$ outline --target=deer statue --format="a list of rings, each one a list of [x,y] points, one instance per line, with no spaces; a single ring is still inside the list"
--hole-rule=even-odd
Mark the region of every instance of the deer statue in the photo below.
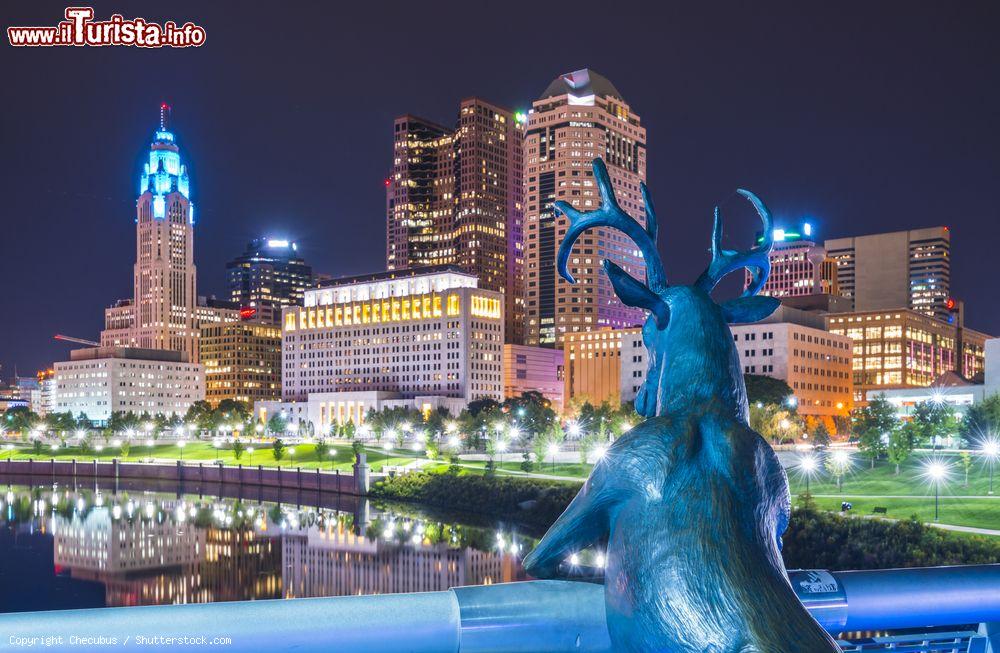
[[[639,247],[647,264],[644,284],[607,259],[602,263],[621,302],[650,312],[641,332],[649,355],[649,372],[636,400],[636,410],[647,419],[613,442],[578,494],[523,563],[527,572],[537,578],[559,578],[561,565],[575,552],[606,543],[605,598],[608,628],[614,651],[633,653],[819,653],[840,651],[836,643],[809,614],[791,588],[781,556],[781,538],[790,518],[790,497],[786,475],[771,447],[748,424],[748,403],[740,363],[728,324],[759,321],[772,313],[780,302],[757,294],[771,272],[768,255],[773,244],[772,219],[762,200],[747,190],[738,190],[755,208],[763,222],[763,240],[746,252],[722,249],[723,218],[716,207],[709,265],[693,285],[669,285],[656,247],[657,223],[647,188],[641,185],[648,226],[644,227],[619,207],[603,160],[597,159],[592,165],[602,207],[585,214],[560,201],[554,206],[570,223],[557,255],[558,272],[570,283],[575,282],[568,265],[574,241],[587,229],[606,226],[622,231]],[[716,304],[709,293],[726,274],[747,268],[751,280],[741,297]]]

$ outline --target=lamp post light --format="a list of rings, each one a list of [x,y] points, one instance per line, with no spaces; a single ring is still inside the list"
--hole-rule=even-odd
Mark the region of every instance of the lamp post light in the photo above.
[[[837,485],[838,493],[842,488],[842,477],[849,467],[851,462],[850,455],[846,450],[841,449],[836,451],[832,454],[833,471],[837,479]]]
[[[508,448],[508,444],[506,440],[499,440],[497,443],[497,450],[500,455],[500,464],[501,470],[503,467],[503,456],[504,452],[506,452]]]
[[[249,453],[249,463],[251,467],[252,465],[252,459],[254,451],[254,448],[251,446],[246,448],[248,455]]]
[[[389,454],[392,448],[392,444],[390,440],[388,440],[382,444],[385,459],[384,460],[383,471],[386,466],[388,466]]]
[[[559,452],[559,447],[557,443],[554,442],[549,444],[548,449],[547,449],[550,457],[551,467],[553,474],[555,470],[555,457]]]
[[[289,447],[288,451],[291,461],[292,465],[294,466],[295,447]]]
[[[946,479],[948,470],[945,464],[937,461],[928,464],[926,468],[926,474],[933,484],[935,492],[935,511],[934,522],[939,521],[939,490],[941,482]]]
[[[177,444],[177,445],[179,449],[181,462],[183,459],[184,449],[186,445],[186,441],[184,440],[179,440]]]
[[[799,462],[799,467],[805,477],[806,485],[806,494],[810,495],[810,478],[817,468],[817,461],[813,456],[808,455],[801,458]]]
[[[993,496],[994,492],[993,482],[994,472],[994,468],[996,461],[1000,455],[1000,441],[994,438],[990,438],[983,443],[981,450],[982,455],[986,458],[989,469],[989,489],[988,494]]]

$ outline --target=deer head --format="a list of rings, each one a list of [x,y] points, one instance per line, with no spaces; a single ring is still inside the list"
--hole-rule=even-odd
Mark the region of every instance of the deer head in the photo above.
[[[777,299],[757,295],[770,273],[769,253],[773,244],[773,225],[771,215],[761,200],[751,192],[740,189],[736,191],[753,204],[763,223],[763,240],[746,251],[725,250],[722,246],[723,223],[720,211],[716,206],[711,247],[712,258],[706,269],[692,285],[669,285],[656,244],[657,226],[654,207],[645,184],[640,186],[645,208],[647,226],[643,226],[620,208],[616,199],[605,163],[600,159],[594,159],[593,169],[601,200],[600,209],[582,213],[563,201],[555,202],[555,210],[569,218],[569,226],[559,249],[557,263],[559,274],[570,283],[576,283],[567,265],[574,243],[583,232],[594,227],[609,227],[624,232],[638,247],[646,262],[646,283],[640,282],[611,261],[603,260],[603,266],[617,295],[624,304],[650,312],[641,331],[650,360],[647,377],[636,399],[636,410],[645,417],[670,414],[682,410],[719,410],[746,421],[748,412],[745,387],[737,353],[728,324],[754,322],[769,316],[780,305]],[[709,294],[726,274],[745,268],[751,272],[751,282],[740,297],[718,303]]]

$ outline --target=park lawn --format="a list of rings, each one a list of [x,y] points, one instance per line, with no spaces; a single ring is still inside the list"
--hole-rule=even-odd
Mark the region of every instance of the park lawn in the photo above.
[[[895,466],[883,460],[877,462],[872,469],[869,461],[855,456],[853,468],[843,477],[842,489],[838,490],[835,479],[824,468],[814,472],[809,483],[810,492],[814,495],[829,495],[849,494],[853,496],[897,495],[921,497],[927,495],[933,496],[933,487],[925,472],[925,466],[931,460],[945,464],[948,469],[948,479],[941,481],[940,496],[951,495],[986,496],[989,489],[989,469],[986,462],[973,456],[972,465],[969,471],[969,485],[965,486],[965,473],[958,454],[922,452],[916,452],[901,466],[899,476],[895,472]],[[805,476],[793,467],[787,470],[792,494],[796,495],[805,492]],[[995,479],[995,488],[1000,494],[1000,468]],[[1000,520],[995,527],[1000,529]]]
[[[574,463],[557,463],[553,464],[546,463],[542,464],[535,464],[531,474],[570,477],[578,478],[582,481],[588,477],[593,466],[588,464]],[[498,474],[522,475],[526,473],[521,469],[521,460],[504,460],[502,466],[497,458],[496,463],[496,470]],[[485,470],[485,461],[463,460],[459,463],[468,469],[480,469]]]
[[[65,446],[56,451],[45,449],[37,457],[31,448],[25,446],[9,451],[0,449],[0,459],[11,458],[17,460],[33,459],[44,460],[95,460],[109,461],[115,458],[129,462],[140,462],[152,460],[160,462],[182,459],[186,463],[200,463],[213,464],[220,462],[226,465],[261,465],[267,467],[300,467],[304,469],[315,469],[351,471],[355,460],[352,448],[348,445],[332,446],[333,454],[320,461],[316,455],[314,444],[295,444],[295,456],[290,456],[286,447],[284,458],[280,461],[275,461],[271,444],[257,444],[252,456],[245,451],[238,461],[230,448],[216,448],[212,444],[203,442],[189,442],[183,449],[173,444],[157,444],[152,447],[132,444],[128,457],[121,456],[120,448],[107,445],[99,452],[91,450],[85,451],[79,446]],[[413,457],[400,450],[392,450],[387,454],[381,449],[367,449],[368,461],[373,471],[380,471],[383,465],[398,466],[413,462]]]
[[[853,506],[849,514],[856,516],[872,516],[875,506],[887,508],[887,514],[878,516],[899,520],[905,520],[915,515],[919,521],[929,523],[934,522],[934,499],[933,494],[927,497],[901,499],[864,496],[847,495],[840,497],[814,497],[817,507],[832,511],[840,511],[841,501],[849,501]],[[941,496],[939,506],[940,514],[939,523],[946,524],[1000,530],[1000,500],[964,499]]]

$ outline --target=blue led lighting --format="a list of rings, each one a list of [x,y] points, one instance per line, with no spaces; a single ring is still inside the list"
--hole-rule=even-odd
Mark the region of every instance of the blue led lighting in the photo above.
[[[161,195],[156,195],[153,199],[153,217],[159,219],[165,219],[165,205],[166,207],[165,198]]]

